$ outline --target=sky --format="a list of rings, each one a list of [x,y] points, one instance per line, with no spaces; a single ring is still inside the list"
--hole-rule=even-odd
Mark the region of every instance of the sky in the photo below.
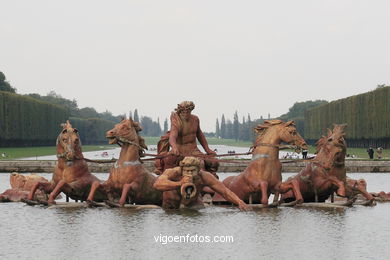
[[[203,131],[214,131],[216,119],[223,114],[231,120],[236,110],[240,119],[249,113],[252,119],[271,116],[276,117],[286,113],[295,102],[322,99],[330,101],[373,90],[380,84],[390,85],[390,23],[388,16],[390,1],[332,0],[321,1],[313,0],[261,1],[199,0],[189,1],[151,0],[127,1],[79,0],[56,1],[50,0],[2,0],[1,4],[0,27],[0,69],[19,94],[37,93],[44,95],[53,90],[58,94],[69,99],[76,99],[80,108],[93,107],[99,112],[110,111],[115,115],[128,113],[136,108],[141,116],[148,116],[163,123],[180,101],[191,100],[197,105],[192,113],[199,116]]]

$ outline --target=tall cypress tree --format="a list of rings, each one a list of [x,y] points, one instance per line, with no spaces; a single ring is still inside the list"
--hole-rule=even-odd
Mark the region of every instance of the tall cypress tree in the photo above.
[[[217,117],[216,122],[216,128],[215,133],[217,138],[221,137],[220,136],[220,130],[219,121]]]
[[[139,121],[140,119],[139,118],[138,111],[139,110],[135,109],[134,114],[134,121],[137,122],[141,122]]]
[[[225,117],[223,113],[221,120],[220,133],[220,134],[222,138],[226,138],[226,126]]]
[[[239,133],[239,125],[238,114],[236,110],[234,115],[233,122],[233,130],[232,137],[237,141],[238,141]]]
[[[0,71],[0,91],[5,91],[13,93],[17,92],[16,91],[16,89],[12,87],[8,81],[6,81],[6,78],[3,72]]]
[[[164,128],[163,133],[166,133],[168,130],[168,122],[167,117],[164,121]]]

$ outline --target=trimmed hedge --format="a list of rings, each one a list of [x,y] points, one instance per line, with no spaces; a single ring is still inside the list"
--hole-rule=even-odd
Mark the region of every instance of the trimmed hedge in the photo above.
[[[111,121],[97,118],[87,119],[77,118],[71,117],[67,108],[35,99],[27,96],[24,96],[8,92],[0,91],[0,147],[40,146],[54,146],[58,135],[61,130],[61,123],[65,123],[68,118],[73,126],[80,131],[80,137],[83,144],[100,144],[107,143],[105,136],[106,131],[112,129],[115,123]]]
[[[60,130],[60,124],[66,121],[69,115],[65,108],[45,102],[38,101],[35,99],[8,92],[0,91],[0,146],[6,147],[13,146],[49,145],[55,145],[55,141]]]
[[[72,117],[69,120],[73,127],[79,130],[80,137],[82,144],[108,144],[106,137],[106,132],[114,127],[115,123],[111,121],[106,120],[97,118],[84,119],[80,118]]]
[[[305,116],[305,138],[313,140],[318,139],[321,135],[326,133],[326,128],[332,128],[333,123],[340,124],[345,123],[349,126],[346,129],[347,133],[348,143],[354,146],[366,146],[371,144],[375,144],[383,146],[390,146],[390,87],[382,87],[370,92],[361,94],[338,100],[329,103],[306,111]]]

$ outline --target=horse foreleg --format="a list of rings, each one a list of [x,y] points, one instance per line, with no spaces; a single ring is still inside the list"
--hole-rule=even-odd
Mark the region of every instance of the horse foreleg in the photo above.
[[[52,183],[48,182],[36,182],[32,187],[28,195],[27,200],[33,200],[37,189],[43,189],[44,192],[46,196],[46,194],[51,192],[52,188]]]
[[[303,203],[303,198],[300,189],[299,182],[296,180],[293,180],[289,181],[280,183],[279,187],[278,187],[277,191],[281,193],[285,193],[291,190],[293,191],[297,204]]]
[[[126,201],[126,199],[128,195],[131,190],[136,191],[137,191],[139,186],[135,183],[134,182],[132,183],[128,183],[123,186],[121,197],[119,201],[119,205],[122,207],[123,207]]]
[[[102,184],[98,181],[94,181],[91,185],[91,188],[86,201],[88,202],[86,203],[92,203],[94,199],[95,194],[97,190],[101,185]]]
[[[345,197],[346,195],[345,186],[344,182],[333,176],[329,176],[328,178],[332,184],[338,187],[337,192],[336,192],[338,196]]]
[[[55,198],[57,198],[57,197],[62,190],[65,185],[67,185],[68,184],[64,181],[62,180],[58,182],[58,183],[52,192],[50,193],[48,201],[48,204],[55,204]]]
[[[261,196],[261,204],[266,205],[264,206],[268,205],[268,182],[262,181],[260,182]]]

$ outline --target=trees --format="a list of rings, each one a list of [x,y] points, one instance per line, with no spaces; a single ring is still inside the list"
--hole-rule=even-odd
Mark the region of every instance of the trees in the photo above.
[[[83,108],[79,110],[79,114],[81,118],[99,118],[99,114],[94,108],[90,107],[86,107],[84,108]]]
[[[4,91],[14,93],[16,93],[16,89],[12,87],[8,81],[7,81],[5,76],[3,72],[0,71],[0,91]]]
[[[142,116],[141,118],[141,122],[140,122],[143,129],[142,134],[142,135],[147,136],[160,136],[162,132],[161,129],[160,125],[158,122],[154,122],[151,118],[146,116]]]
[[[365,147],[369,145],[373,145],[385,147],[390,147],[390,86],[377,88],[373,91],[337,100],[324,105],[313,108],[307,111],[305,115],[305,137],[309,139],[315,140],[325,132],[327,128],[332,128],[332,124],[347,124],[347,137],[349,146]]]
[[[233,125],[232,138],[236,140],[237,142],[239,138],[239,124],[240,124],[238,119],[238,115],[237,111],[235,111],[233,119]]]
[[[32,98],[8,92],[0,91],[0,146],[21,146],[44,145],[55,145],[55,141],[60,130],[60,124],[65,122],[69,117],[68,111],[63,107],[34,99]]]
[[[218,118],[216,120],[216,126],[215,135],[218,139],[220,136],[220,128]]]
[[[134,119],[132,119],[136,122],[140,122],[140,119],[138,114],[138,110],[136,108],[134,111]]]
[[[221,123],[220,130],[220,134],[221,138],[227,138],[227,132],[225,118],[224,114],[222,114]]]
[[[168,130],[168,122],[167,118],[164,120],[163,133],[166,133]]]

